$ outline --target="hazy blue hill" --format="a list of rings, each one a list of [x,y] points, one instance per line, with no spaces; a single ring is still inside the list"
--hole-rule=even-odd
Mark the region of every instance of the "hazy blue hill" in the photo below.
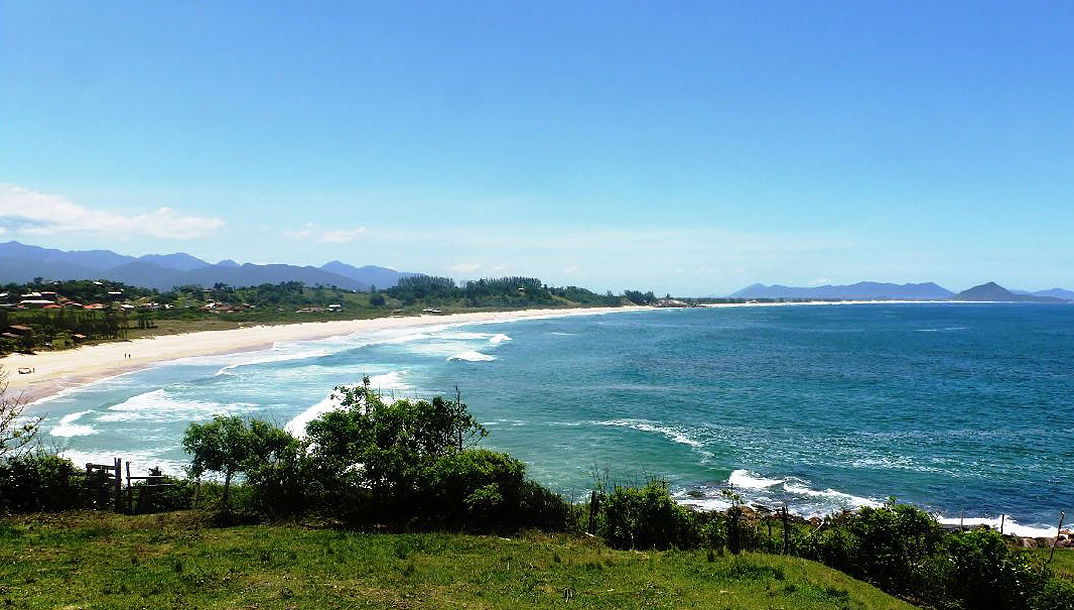
[[[932,282],[900,284],[875,282],[859,282],[851,285],[828,285],[813,287],[796,287],[776,285],[753,284],[728,296],[732,298],[763,299],[843,299],[866,300],[940,300],[950,298],[954,293]]]
[[[83,267],[59,262],[41,262],[19,259],[12,259],[0,256],[0,283],[17,283],[22,284],[31,282],[36,277],[55,279],[76,279],[91,278],[98,275],[97,271]]]
[[[112,268],[136,260],[134,257],[122,255],[105,250],[68,251],[46,248],[25,244],[15,241],[11,241],[4,243],[0,243],[0,261],[4,262],[6,266],[20,261],[28,265],[37,264],[50,269],[65,265],[73,266],[79,269],[102,270]],[[53,274],[36,273],[43,276]]]
[[[322,270],[343,276],[362,283],[380,288],[394,287],[402,278],[423,275],[419,273],[401,272],[388,268],[372,265],[358,267],[335,260],[321,266]]]
[[[142,260],[138,260],[99,273],[99,278],[122,282],[129,285],[166,290],[185,283],[179,278],[186,272],[178,270],[166,268],[153,263]]]
[[[237,267],[215,265],[181,274],[180,284],[198,284],[209,287],[218,282],[234,286],[250,286],[268,283],[273,284],[289,281],[299,281],[309,285],[332,285],[351,290],[368,290],[368,284],[310,266],[301,267],[292,265],[279,264],[257,265],[248,263]]]
[[[1016,294],[993,282],[988,282],[960,292],[952,298],[956,300],[969,301],[1028,302],[1057,302],[1063,299],[1055,297],[1020,294]]]
[[[388,268],[373,266],[356,267],[339,261],[333,261],[322,268],[282,264],[239,264],[230,259],[211,264],[186,253],[150,254],[137,258],[105,250],[73,251],[45,248],[12,241],[0,244],[0,282],[26,283],[39,276],[47,280],[70,279],[109,279],[137,286],[166,290],[175,286],[197,284],[208,287],[220,282],[237,287],[299,280],[308,285],[332,285],[351,290],[367,290],[371,285],[386,288],[396,285],[400,278],[419,274],[396,271]]]
[[[207,262],[185,253],[174,253],[172,254],[151,254],[142,256],[137,260],[149,263],[168,269],[183,271],[189,271],[204,268],[211,265]]]
[[[1046,290],[1038,291],[1031,293],[1034,296],[1056,298],[1066,300],[1074,300],[1074,291],[1060,288],[1053,288]]]

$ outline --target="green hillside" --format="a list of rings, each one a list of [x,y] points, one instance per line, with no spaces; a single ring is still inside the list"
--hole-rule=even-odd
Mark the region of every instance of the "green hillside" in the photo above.
[[[199,512],[131,517],[97,513],[67,513],[23,516],[0,522],[0,608],[204,608],[247,608],[270,609],[309,608],[689,608],[900,609],[913,607],[830,568],[802,559],[762,554],[710,555],[705,551],[636,552],[612,550],[594,539],[564,535],[533,534],[514,539],[442,534],[366,534],[291,526],[267,525],[213,528]]]

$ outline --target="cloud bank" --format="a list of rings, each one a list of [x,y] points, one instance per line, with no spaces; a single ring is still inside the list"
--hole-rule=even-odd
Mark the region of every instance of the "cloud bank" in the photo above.
[[[125,214],[112,211],[90,209],[62,197],[39,192],[16,185],[0,184],[0,235],[19,235],[38,236],[71,233],[90,233],[123,236],[149,237],[163,239],[186,239],[204,237],[214,234],[226,224],[219,218],[185,215],[171,208],[163,207],[148,212]]]

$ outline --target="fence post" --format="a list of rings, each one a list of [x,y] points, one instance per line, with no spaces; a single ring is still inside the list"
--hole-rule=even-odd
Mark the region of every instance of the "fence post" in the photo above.
[[[1056,547],[1057,546],[1060,534],[1065,517],[1065,512],[1061,510],[1059,521],[1057,528],[1057,533],[1052,545],[1050,552],[1049,558],[1047,564],[1050,564],[1054,556]]]
[[[134,504],[133,491],[131,482],[130,463],[128,460],[125,464],[126,480],[126,488],[125,490],[127,502],[127,514],[134,514]]]
[[[789,549],[789,541],[788,518],[788,507],[786,501],[782,508],[783,536],[783,554],[787,556]]]
[[[117,457],[113,459],[115,473],[113,482],[115,497],[115,510],[118,514],[123,512],[122,491],[122,459]]]

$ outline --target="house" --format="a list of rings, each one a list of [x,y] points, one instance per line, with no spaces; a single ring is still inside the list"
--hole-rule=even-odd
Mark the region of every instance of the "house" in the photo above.
[[[51,300],[38,298],[34,299],[24,299],[19,302],[19,305],[26,308],[42,308],[48,305],[55,305],[55,302]]]

